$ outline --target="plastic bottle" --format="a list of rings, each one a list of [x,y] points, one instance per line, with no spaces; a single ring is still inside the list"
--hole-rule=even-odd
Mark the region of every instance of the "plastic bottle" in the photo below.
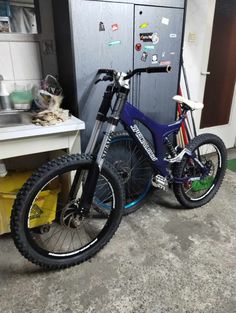
[[[10,99],[9,94],[6,87],[4,83],[3,76],[0,75],[0,110],[10,110],[12,109]]]
[[[1,160],[0,161],[0,177],[5,177],[7,174],[8,173],[6,169],[5,163]]]

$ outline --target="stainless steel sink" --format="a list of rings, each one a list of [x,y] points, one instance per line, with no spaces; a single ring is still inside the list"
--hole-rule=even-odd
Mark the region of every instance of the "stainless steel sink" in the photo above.
[[[27,125],[32,123],[32,114],[28,112],[20,112],[12,111],[10,112],[0,112],[0,128],[4,127],[15,126],[23,125]]]

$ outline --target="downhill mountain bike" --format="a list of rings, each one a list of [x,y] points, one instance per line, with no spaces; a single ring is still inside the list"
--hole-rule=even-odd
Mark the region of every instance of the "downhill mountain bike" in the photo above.
[[[168,66],[156,67],[136,69],[128,73],[117,72],[110,69],[100,69],[97,74],[105,75],[96,82],[108,81],[112,82],[107,86],[85,154],[64,156],[53,160],[39,168],[28,180],[19,192],[13,208],[11,219],[11,229],[16,246],[23,256],[34,263],[47,268],[65,268],[82,262],[94,255],[111,239],[119,224],[123,213],[124,197],[124,189],[122,183],[127,175],[124,164],[110,164],[106,159],[111,142],[119,120],[132,140],[132,145],[138,148],[137,160],[144,160],[152,170],[145,179],[149,185],[166,190],[171,185],[178,200],[184,207],[190,208],[199,207],[210,201],[218,190],[224,177],[226,166],[226,150],[224,144],[220,138],[211,134],[204,134],[196,137],[183,149],[174,145],[171,139],[173,135],[177,134],[189,110],[202,109],[203,105],[177,96],[173,98],[182,105],[182,113],[176,122],[168,125],[162,125],[157,123],[126,101],[130,90],[129,80],[136,74],[147,73],[161,73],[165,75],[172,69]],[[144,124],[152,134],[154,146],[152,147],[144,136],[136,123]],[[104,122],[106,126],[101,144],[96,156],[93,155],[99,135],[103,130]],[[58,194],[57,201],[46,201],[43,195],[53,193],[56,189]],[[137,177],[142,174],[141,162],[137,172]],[[111,101],[116,94],[116,99],[113,106]],[[143,167],[143,173],[146,169],[146,163]]]

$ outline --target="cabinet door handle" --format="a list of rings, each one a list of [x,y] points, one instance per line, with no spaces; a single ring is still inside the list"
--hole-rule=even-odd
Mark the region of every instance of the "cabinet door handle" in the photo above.
[[[201,75],[205,75],[206,76],[211,74],[211,72],[207,71],[203,71],[202,70]]]

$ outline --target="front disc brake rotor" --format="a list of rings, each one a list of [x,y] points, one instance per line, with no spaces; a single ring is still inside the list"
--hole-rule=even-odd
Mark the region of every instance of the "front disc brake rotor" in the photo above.
[[[78,205],[79,204],[71,202],[73,203],[69,203],[68,205],[63,208],[60,217],[60,224],[68,228],[77,228],[79,227],[81,222],[83,219],[84,218],[80,217],[76,211],[77,209],[78,211]]]

